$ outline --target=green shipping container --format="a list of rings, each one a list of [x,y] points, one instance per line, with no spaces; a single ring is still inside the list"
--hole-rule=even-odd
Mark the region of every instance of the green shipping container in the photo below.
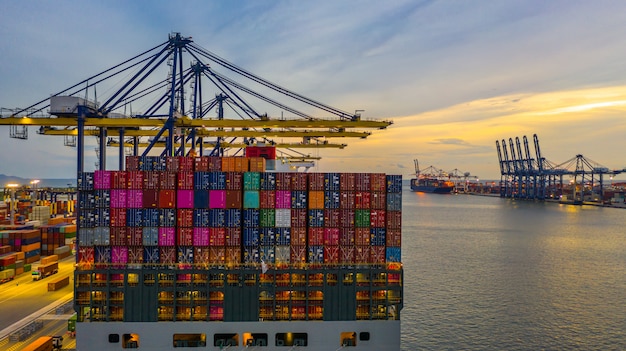
[[[260,209],[260,227],[275,227],[275,209]]]
[[[247,190],[259,190],[260,188],[260,173],[258,172],[245,172],[243,175],[244,191]]]
[[[356,209],[355,212],[355,227],[369,227],[370,225],[370,210],[362,209]]]
[[[23,269],[24,267],[24,272],[31,271],[31,264],[24,264]]]
[[[258,209],[260,205],[260,202],[259,191],[253,190],[246,190],[245,192],[244,190],[244,195],[243,208],[246,209]]]

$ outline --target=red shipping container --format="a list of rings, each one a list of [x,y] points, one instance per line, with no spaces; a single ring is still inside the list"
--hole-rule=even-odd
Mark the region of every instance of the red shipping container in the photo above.
[[[175,244],[176,235],[176,231],[174,227],[159,227],[158,230],[159,231],[158,236],[158,242],[159,246],[172,246],[172,248]]]
[[[249,158],[254,157],[264,157],[262,158],[273,160],[271,159],[276,159],[276,147],[266,146],[248,146],[245,150],[245,156]]]
[[[224,228],[226,229],[225,234],[225,245],[228,246],[236,246],[241,244],[241,228],[237,227],[238,228]]]
[[[328,246],[328,245],[324,247],[324,263],[339,263],[339,246],[336,245],[332,246]]]
[[[210,262],[210,249],[207,247],[194,247],[194,263],[199,264],[209,264]]]
[[[126,156],[126,170],[129,171],[138,171],[140,168],[140,156]]]
[[[370,249],[370,263],[384,263],[385,261],[385,257],[386,247],[384,246],[371,246]]]
[[[364,246],[357,245],[356,247],[355,245],[355,263],[371,263],[370,260],[370,245]]]
[[[389,247],[401,247],[401,229],[389,229],[389,227],[386,231],[386,245]]]
[[[339,262],[343,264],[350,264],[355,262],[355,249],[354,245],[341,245],[339,248]]]
[[[192,190],[194,189],[194,173],[192,172],[186,171],[182,171],[177,174],[177,189],[181,189]]]
[[[341,173],[340,176],[340,190],[343,191],[354,191],[355,189],[356,178],[356,174],[354,173]]]
[[[368,191],[357,191],[355,194],[355,208],[358,209],[370,209],[371,207],[371,193]]]
[[[177,230],[177,245],[182,246],[192,246],[193,244],[193,228],[191,227],[178,227]]]
[[[347,227],[345,228],[340,228],[339,239],[339,244],[345,246],[353,246],[355,243],[355,228],[353,227]]]
[[[128,245],[135,246],[139,246],[143,244],[143,228],[141,227],[129,227],[127,228],[126,229],[127,235]]]
[[[355,211],[352,209],[342,209],[340,210],[339,211],[339,227],[346,228],[350,227],[354,227],[355,223]]]
[[[324,228],[324,245],[327,246],[332,246],[339,245],[339,242],[340,232],[339,228]]]
[[[356,199],[355,198],[355,192],[353,191],[341,191],[340,194],[340,208],[345,209],[354,209],[356,204],[355,203]]]
[[[127,172],[125,171],[112,171],[111,174],[111,188],[114,189],[126,189],[127,187]]]
[[[161,246],[159,249],[159,257],[160,263],[171,264],[176,262],[177,255],[175,246]]]
[[[226,191],[224,190],[209,190],[209,208],[213,208],[220,209],[226,208]]]
[[[325,178],[324,173],[308,173],[308,189],[311,191],[322,191],[324,190],[325,182]]]
[[[143,261],[143,252],[144,250],[142,246],[132,246],[128,248],[128,263],[137,264],[141,264]]]
[[[178,160],[178,171],[181,172],[192,172],[194,171],[195,157],[179,156],[175,158],[179,159]]]
[[[361,246],[369,246],[370,244],[370,228],[355,228],[355,244]]]
[[[225,244],[225,228],[216,228],[212,227],[210,228],[209,229],[209,246],[224,246]]]
[[[370,213],[370,226],[372,227],[381,228],[385,227],[386,215],[385,217],[386,211],[384,210],[371,210]]]
[[[307,210],[305,209],[292,209],[291,212],[291,227],[306,227],[307,225]]]
[[[128,171],[127,174],[127,188],[130,189],[143,189],[144,185],[144,173],[146,172],[140,171]]]
[[[194,207],[194,191],[192,190],[177,190],[177,208],[193,209]]]
[[[340,225],[340,210],[336,209],[328,209],[324,210],[324,226],[327,227],[339,227]]]
[[[226,172],[225,186],[226,190],[239,190],[243,189],[243,173],[239,172],[228,172],[227,174]]]
[[[218,265],[224,264],[225,260],[225,247],[221,246],[212,246],[214,247],[209,247],[209,260],[210,264],[220,264]]]
[[[120,226],[118,227],[110,227],[110,243],[111,245],[120,246],[128,245],[128,236],[127,229],[129,229],[132,227],[128,227]]]
[[[159,178],[160,172],[144,172],[144,184],[143,188],[145,189],[149,189],[158,190],[160,185],[160,180]]]
[[[402,218],[402,212],[400,211],[387,211],[387,219],[386,227],[389,228],[395,229],[399,229],[401,228]]]
[[[273,209],[275,208],[276,198],[276,194],[274,190],[261,190],[259,192],[260,204],[260,208],[265,209]]]
[[[308,178],[307,173],[302,173],[298,172],[296,173],[292,173],[291,182],[292,180],[291,189],[289,190],[296,191],[306,191],[308,182],[307,183]]]
[[[356,173],[355,176],[355,190],[363,192],[363,191],[368,192],[372,191],[371,190],[371,174],[369,173]]]
[[[275,184],[276,190],[291,190],[291,179],[293,175],[293,173],[285,172],[277,172],[276,175]]]
[[[306,246],[299,246],[291,245],[290,248],[290,262],[293,264],[304,264],[306,263],[307,253]]]
[[[177,157],[173,157],[170,156],[166,157],[166,169],[168,172],[172,172],[175,173],[179,171],[179,158]]]
[[[158,190],[154,189],[147,189],[142,191],[142,197],[143,207],[146,208],[157,208],[158,206],[159,199],[158,195]]]
[[[174,190],[159,190],[159,200],[158,202],[159,208],[175,208],[176,202],[176,191]]]
[[[307,237],[307,228],[305,227],[292,227],[291,230],[291,236],[290,241],[292,245],[298,246],[302,246],[306,245]]]
[[[241,209],[242,207],[242,191],[240,190],[227,190],[225,191],[226,197],[226,204],[225,204],[227,209]]]
[[[385,192],[386,190],[386,175],[383,173],[372,173],[370,178],[371,184],[371,188],[369,189],[373,192]]]
[[[173,190],[176,189],[177,184],[177,180],[176,173],[172,172],[159,172],[159,189],[169,190]]]
[[[144,207],[143,200],[143,190],[126,190],[127,194],[127,207],[130,208],[142,208]]]
[[[94,261],[94,248],[92,247],[88,247],[81,246],[78,250],[78,262],[81,263],[93,263]]]
[[[177,226],[182,227],[193,227],[194,219],[194,213],[192,209],[178,209],[177,212]]]
[[[200,157],[195,157],[194,160],[194,171],[197,172],[204,172],[208,171],[209,166],[209,162],[208,157],[204,156]]]
[[[125,227],[127,224],[126,208],[111,208],[110,213],[110,223],[111,227]]]
[[[211,172],[215,172],[222,171],[221,164],[221,157],[213,156],[209,156],[208,159],[208,171]]]
[[[324,241],[324,228],[308,228],[308,245],[311,246],[316,246],[323,245]]]
[[[127,206],[127,190],[121,189],[114,189],[110,191],[111,200],[110,204],[111,208],[121,208],[125,209]]]
[[[370,198],[371,204],[371,208],[374,209],[385,210],[386,208],[386,193],[384,192],[380,192],[376,191],[371,193]]]
[[[194,227],[193,230],[193,246],[209,246],[209,228],[203,227]]]

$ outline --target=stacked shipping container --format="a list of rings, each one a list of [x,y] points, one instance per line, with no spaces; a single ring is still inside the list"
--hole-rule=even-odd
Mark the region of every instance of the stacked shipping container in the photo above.
[[[127,171],[99,171],[82,174],[80,204],[81,247],[78,262],[89,264],[168,264],[235,265],[243,262],[253,264],[263,263],[277,267],[307,263],[332,265],[375,264],[400,261],[401,177],[375,173],[282,173],[248,172],[247,158],[235,157],[162,158],[152,157],[141,159],[129,157]],[[237,170],[224,172],[223,168]]]

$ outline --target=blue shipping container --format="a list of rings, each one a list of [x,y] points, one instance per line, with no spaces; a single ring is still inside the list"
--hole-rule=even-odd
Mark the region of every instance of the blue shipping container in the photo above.
[[[225,211],[225,227],[233,228],[236,227],[240,227],[241,225],[241,210],[239,209],[228,209],[226,210]]]
[[[226,188],[226,174],[223,172],[209,172],[209,190],[225,190]]]
[[[371,228],[370,231],[370,245],[377,246],[384,246],[386,243],[386,229],[384,228]]]
[[[225,227],[225,210],[223,209],[210,209],[209,212],[210,217],[209,220],[209,227]]]
[[[144,209],[127,209],[126,211],[127,215],[126,219],[127,221],[127,226],[132,227],[142,227],[143,225],[143,217]]]
[[[259,242],[261,246],[266,246],[275,245],[276,241],[275,234],[276,236],[275,228],[271,228],[270,227],[266,228],[261,228],[259,232]]]
[[[176,226],[176,210],[174,209],[159,209],[159,226],[164,227],[172,227]]]
[[[314,209],[308,211],[308,222],[310,227],[324,227],[324,210]]]
[[[259,227],[260,225],[260,211],[257,209],[245,209],[243,212],[243,224],[244,228],[249,227]]]
[[[209,194],[208,190],[200,190],[196,189],[194,192],[194,208],[199,209],[205,209],[209,207]]]
[[[160,214],[158,209],[143,209],[143,226],[156,227],[158,227],[160,222]]]
[[[275,231],[276,233],[276,245],[290,245],[291,228],[279,227],[277,227]]]
[[[307,207],[308,199],[307,192],[305,191],[292,191],[291,194],[291,207],[297,209],[306,209]]]
[[[196,227],[209,227],[210,221],[210,210],[206,209],[195,209],[194,211],[193,224]]]
[[[243,245],[246,246],[257,246],[259,245],[259,241],[260,229],[258,228],[244,228],[243,231]]]

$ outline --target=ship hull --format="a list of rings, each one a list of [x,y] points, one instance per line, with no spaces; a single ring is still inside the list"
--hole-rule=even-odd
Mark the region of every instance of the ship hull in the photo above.
[[[205,350],[244,349],[251,336],[265,336],[267,346],[256,346],[260,349],[270,351],[280,351],[295,348],[300,349],[291,339],[280,337],[293,332],[293,338],[300,336],[306,343],[302,349],[313,351],[324,351],[341,349],[343,345],[347,346],[346,337],[353,333],[355,347],[350,346],[350,350],[379,351],[400,351],[401,328],[399,320],[369,320],[365,321],[276,321],[236,322],[135,322],[77,323],[77,350],[91,350],[93,345],[98,345],[98,351],[119,350],[124,339],[130,334],[136,335],[137,348],[154,351],[177,350],[182,346],[175,347],[176,339],[183,335],[204,335],[206,346],[198,346]],[[230,335],[229,342],[218,341]]]
[[[453,186],[449,186],[427,185],[423,185],[417,184],[419,183],[414,180],[412,180],[410,186],[411,184],[411,190],[415,192],[433,193],[442,194],[448,194],[452,192],[454,188]]]

